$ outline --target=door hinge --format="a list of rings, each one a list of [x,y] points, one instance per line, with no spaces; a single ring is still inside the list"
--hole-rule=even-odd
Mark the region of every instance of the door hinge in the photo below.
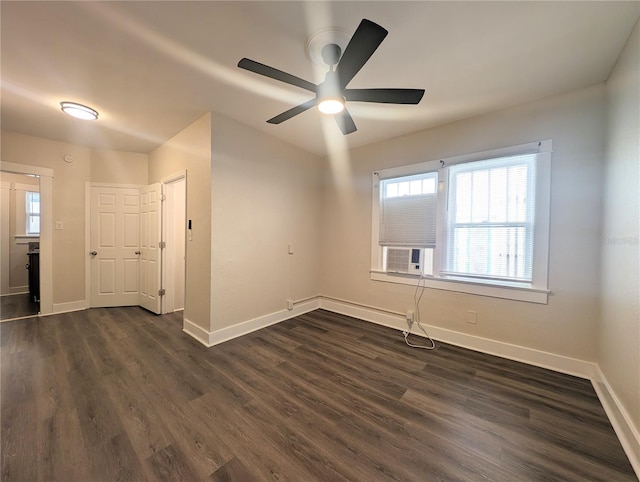
[[[166,246],[166,242],[162,241],[161,240],[158,244],[158,245],[160,249],[164,249]]]
[[[159,289],[158,291],[158,295],[160,296],[164,296],[166,291],[164,290],[166,289]]]
[[[166,199],[166,195],[162,194],[161,196],[160,194],[160,201],[165,201]]]

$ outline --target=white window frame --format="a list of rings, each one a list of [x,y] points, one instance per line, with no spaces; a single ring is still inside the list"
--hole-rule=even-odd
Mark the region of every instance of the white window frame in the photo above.
[[[388,273],[384,271],[383,248],[379,243],[380,181],[387,179],[412,175],[438,170],[438,203],[437,240],[433,260],[433,275],[424,276],[422,282],[426,287],[478,295],[544,304],[548,302],[549,289],[548,284],[549,228],[550,220],[550,182],[552,139],[548,139],[525,144],[419,163],[410,165],[374,171],[372,175],[372,222],[370,278],[375,281],[405,284],[415,286],[418,280],[416,275]],[[457,164],[523,154],[536,153],[535,221],[532,275],[532,283],[527,283],[448,276],[440,272],[446,242],[446,226],[448,183],[448,167]]]

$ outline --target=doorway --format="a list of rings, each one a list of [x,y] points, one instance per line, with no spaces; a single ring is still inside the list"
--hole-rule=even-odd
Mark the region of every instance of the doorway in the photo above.
[[[156,314],[174,313],[181,318],[185,300],[186,202],[186,170],[163,180],[159,183],[143,186],[87,183],[87,212],[88,216],[86,242],[88,261],[87,265],[86,290],[90,307],[138,305]]]
[[[39,182],[39,216],[40,228],[38,260],[38,269],[33,270],[38,274],[39,280],[39,314],[46,315],[53,313],[53,180],[54,170],[49,168],[11,162],[2,161],[0,168],[2,174],[14,174],[25,175],[31,179],[37,178]],[[3,211],[2,219],[8,219],[8,214],[5,210],[9,203],[3,199],[2,206]],[[6,276],[8,266],[2,259],[2,275]],[[28,262],[28,258],[19,262],[15,264],[24,268]],[[5,231],[6,226],[1,226],[1,233],[9,232],[9,228]],[[9,195],[8,190],[2,196]],[[27,293],[28,291],[28,277],[27,279]],[[1,320],[5,321],[4,315]],[[28,239],[23,241],[29,243]]]
[[[165,201],[163,208],[163,238],[166,242],[166,246],[163,252],[163,286],[166,292],[163,306],[163,313],[183,312],[185,296],[185,275],[186,265],[185,261],[186,251],[186,172],[182,172],[163,180]]]
[[[4,321],[35,316],[41,312],[40,303],[40,229],[41,225],[40,180],[39,175],[22,172],[9,172],[4,169],[8,163],[3,163],[3,170],[0,175],[0,263],[2,267],[0,281],[0,320]]]

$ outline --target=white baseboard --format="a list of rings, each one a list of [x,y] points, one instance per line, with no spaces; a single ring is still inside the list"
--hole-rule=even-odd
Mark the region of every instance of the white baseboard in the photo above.
[[[622,445],[639,480],[640,480],[640,432],[635,428],[627,411],[621,403],[598,365],[596,365],[596,376],[592,381],[595,390]]]
[[[504,342],[488,339],[425,324],[425,328],[434,340],[477,351],[579,377],[590,380],[636,473],[640,479],[640,435],[597,364],[590,362]],[[183,331],[191,336],[207,347],[213,346],[319,308],[381,325],[401,331],[407,329],[405,316],[385,310],[321,296],[294,305],[293,311],[284,310],[269,314],[212,332],[208,332],[185,318]]]
[[[213,346],[209,342],[209,332],[202,328],[198,325],[184,317],[183,318],[183,331],[207,347]]]
[[[1,296],[5,296],[21,294],[28,294],[29,292],[29,287],[27,286],[15,286],[13,287],[9,287],[9,292]]]
[[[214,331],[208,332],[185,318],[183,331],[191,336],[206,346],[210,347],[269,326],[314,310],[319,308],[319,302],[318,298],[313,298],[302,302],[295,303],[293,310],[283,310],[265,315]]]
[[[436,340],[469,349],[521,362],[588,379],[592,379],[595,374],[594,363],[538,350],[458,332],[434,326],[423,324],[431,337]],[[320,303],[321,308],[399,330],[407,330],[406,317],[399,315],[354,303],[339,301],[321,296]],[[419,331],[414,333],[423,336]]]
[[[52,314],[64,313],[68,312],[77,311],[83,310],[89,308],[88,302],[85,300],[79,300],[79,301],[59,303],[54,303],[52,306]]]
[[[436,340],[477,351],[521,362],[590,380],[632,466],[640,480],[640,435],[597,364],[547,352],[466,334],[428,325],[424,325],[431,337]],[[407,325],[404,316],[365,306],[320,296],[320,308],[399,330],[405,330]]]

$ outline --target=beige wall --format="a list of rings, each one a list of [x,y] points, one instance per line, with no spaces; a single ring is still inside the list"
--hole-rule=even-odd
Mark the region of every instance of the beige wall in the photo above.
[[[318,280],[320,256],[320,158],[220,115],[214,115],[212,123],[212,242],[211,331],[286,309],[287,298],[298,300],[317,295],[319,291]],[[288,255],[288,244],[293,244],[294,254]]]
[[[325,295],[358,303],[403,312],[413,308],[414,287],[370,280],[371,206],[371,174],[374,170],[519,144],[546,138],[553,138],[549,285],[552,292],[548,305],[519,302],[431,289],[426,291],[421,303],[422,319],[424,323],[460,332],[588,361],[596,360],[596,332],[599,293],[600,207],[604,142],[604,86],[595,87],[447,125],[351,151],[348,159],[328,159],[329,174],[324,193],[321,291]],[[466,310],[478,311],[478,323],[474,326],[466,322]],[[350,178],[337,168],[345,163],[350,165]]]
[[[186,282],[184,318],[209,332],[210,326],[211,221],[211,114],[210,112],[187,127],[168,141],[149,154],[149,183],[154,183],[183,170],[187,170],[187,219],[192,219],[192,239],[187,241],[186,252]]]
[[[144,154],[119,151],[103,150],[91,150],[90,178],[92,182],[123,184],[137,184],[144,185],[148,184],[148,155]]]
[[[84,147],[11,132],[3,131],[1,151],[3,161],[54,169],[53,190],[53,221],[63,221],[64,230],[53,230],[53,303],[74,302],[85,299],[84,272],[85,253],[84,244],[85,227],[84,210],[84,184],[89,180],[91,149]],[[64,161],[64,155],[71,155],[75,160],[70,164]]]
[[[598,338],[598,364],[620,401],[627,411],[636,430],[640,433],[640,264],[639,252],[640,218],[640,25],[637,24],[606,85],[608,108],[607,160],[605,170],[604,212],[602,238],[602,279],[601,288],[602,306]],[[635,445],[636,457],[640,462],[640,447]]]
[[[1,153],[2,161],[54,169],[53,188],[53,220],[63,222],[63,230],[53,230],[53,304],[85,301],[85,262],[87,258],[85,247],[85,183],[90,181],[115,182],[130,184],[144,183],[146,177],[141,174],[142,167],[145,163],[145,155],[108,151],[95,151],[86,147],[30,136],[8,131],[2,131]],[[112,165],[120,166],[117,173],[109,173]],[[73,162],[69,163],[64,161],[64,156],[72,156]]]

